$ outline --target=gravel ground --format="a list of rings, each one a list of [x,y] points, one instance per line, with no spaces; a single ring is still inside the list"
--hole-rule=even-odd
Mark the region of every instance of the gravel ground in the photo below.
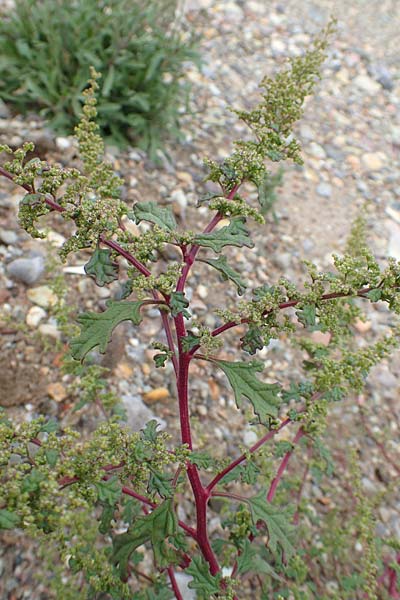
[[[227,106],[250,107],[257,99],[259,79],[274,72],[287,56],[297,56],[333,13],[340,20],[316,95],[309,100],[297,133],[304,147],[304,167],[285,166],[284,180],[276,207],[277,221],[271,217],[266,228],[257,228],[258,252],[232,251],[238,268],[251,275],[253,285],[274,281],[284,272],[287,277],[301,282],[304,272],[300,259],[307,258],[326,269],[331,263],[331,252],[342,252],[350,224],[362,206],[367,204],[371,244],[382,261],[388,254],[400,260],[400,97],[398,32],[400,5],[396,0],[353,0],[351,7],[344,1],[297,2],[186,0],[186,15],[203,33],[201,51],[204,62],[201,74],[191,67],[188,74],[193,86],[193,116],[183,118],[184,144],[168,146],[168,158],[162,154],[163,168],[157,168],[137,149],[122,153],[110,147],[107,154],[126,181],[125,193],[127,202],[145,198],[171,204],[178,218],[188,227],[198,227],[199,213],[192,208],[198,196],[206,190],[202,160],[205,155],[222,158],[230,153],[232,141],[244,132]],[[16,418],[26,418],[40,410],[91,429],[95,422],[94,415],[72,416],[69,410],[74,399],[68,387],[69,379],[57,377],[58,353],[51,349],[61,336],[52,313],[51,275],[62,268],[49,264],[49,242],[32,241],[17,226],[16,215],[20,192],[0,179],[0,288],[2,347],[0,362],[0,401]],[[374,370],[365,393],[358,403],[371,407],[367,422],[370,435],[365,435],[354,398],[331,418],[329,435],[340,459],[343,448],[335,448],[334,439],[343,444],[357,431],[361,436],[357,441],[362,458],[363,484],[367,493],[384,490],[396,473],[383,457],[371,434],[386,426],[392,438],[389,450],[394,459],[400,455],[398,398],[400,362],[398,354]],[[152,355],[146,345],[159,331],[158,319],[149,320],[144,339],[137,340],[131,330],[118,330],[107,365],[111,370],[111,383],[129,408],[130,423],[138,424],[156,415],[176,432],[172,379],[151,369]],[[220,455],[236,454],[237,443],[251,443],[253,434],[235,409],[224,378],[198,366],[198,378],[192,383],[193,411],[204,440],[218,438]],[[32,583],[33,551],[29,544],[12,549],[15,539],[10,533],[0,551],[0,597],[9,600],[48,598],[46,592]],[[38,118],[14,118],[0,103],[0,141],[17,145],[27,138],[36,141],[42,156],[67,163],[74,160],[75,148],[70,138],[55,138]],[[71,293],[70,302],[86,308],[100,309],[111,292],[98,288],[82,276],[81,262],[62,269]],[[224,290],[228,303],[235,303],[234,291],[207,276],[212,285],[207,294],[200,267],[189,282],[199,316],[211,327],[216,323],[212,310]],[[288,367],[299,369],[294,350],[281,340],[263,354],[271,380],[287,378]],[[381,506],[377,534],[400,537],[399,498],[390,498]],[[358,324],[358,339],[372,339],[386,330],[387,313],[372,307],[365,324]],[[53,245],[61,245],[65,232],[54,222]],[[324,491],[309,482],[305,495],[319,499]],[[200,211],[205,224],[208,214]]]

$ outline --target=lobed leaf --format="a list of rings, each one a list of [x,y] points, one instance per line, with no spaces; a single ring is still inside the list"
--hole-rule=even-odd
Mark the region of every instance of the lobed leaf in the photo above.
[[[268,530],[269,540],[268,546],[273,553],[278,553],[278,545],[285,554],[285,558],[288,559],[296,553],[292,541],[295,529],[291,522],[293,515],[293,510],[289,507],[284,508],[274,506],[266,500],[267,491],[262,490],[255,496],[248,500],[254,525],[259,521],[263,521],[266,525]]]
[[[133,209],[133,213],[136,223],[140,223],[142,221],[147,221],[169,231],[173,231],[178,227],[174,216],[172,212],[169,208],[161,207],[157,203],[149,201],[151,202],[140,202],[134,205]],[[129,216],[133,215],[129,212]]]
[[[81,314],[78,318],[81,328],[81,334],[76,338],[72,339],[70,344],[72,357],[78,360],[83,360],[87,353],[98,346],[101,353],[105,353],[107,346],[111,339],[112,333],[115,327],[122,322],[129,320],[138,325],[141,321],[140,309],[144,301],[137,301],[133,302],[127,301],[107,302],[107,309],[102,313],[96,313],[90,312]]]
[[[102,287],[106,284],[118,279],[118,263],[111,261],[111,251],[108,249],[101,249],[97,246],[91,258],[84,268],[86,274],[95,280],[96,285]]]
[[[259,361],[243,362],[232,362],[220,360],[215,360],[216,364],[223,370],[229,381],[234,391],[236,404],[239,409],[242,405],[242,396],[246,397],[252,404],[255,413],[262,424],[270,418],[276,418],[278,415],[278,408],[281,402],[279,395],[280,387],[279,383],[270,384],[259,381],[255,374],[263,370],[263,363]]]
[[[254,247],[254,244],[250,238],[247,230],[244,225],[245,221],[245,217],[238,217],[231,219],[229,224],[214,232],[210,233],[197,234],[194,239],[194,243],[200,246],[211,248],[215,253],[220,253],[225,246],[230,245],[239,247],[246,246],[250,248]]]
[[[223,280],[231,280],[236,286],[238,290],[238,295],[241,296],[243,295],[247,288],[247,284],[243,280],[238,272],[228,265],[226,256],[221,256],[216,259],[204,259],[203,261],[218,270],[222,275]]]

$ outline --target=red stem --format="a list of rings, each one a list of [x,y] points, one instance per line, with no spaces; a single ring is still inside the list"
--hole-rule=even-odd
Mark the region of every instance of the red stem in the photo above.
[[[188,477],[193,493],[196,510],[196,540],[205,559],[209,564],[211,574],[214,575],[220,570],[217,560],[209,542],[207,528],[207,505],[209,497],[209,493],[203,486],[199,476],[197,467],[193,464],[187,463],[187,471]],[[192,443],[188,402],[188,374],[190,359],[189,355],[180,350],[179,357],[179,371],[177,379],[177,385],[182,443],[188,445],[189,449],[192,449]],[[185,328],[182,315],[175,318],[178,340],[180,345],[180,338],[185,335]]]
[[[319,300],[328,300],[354,296],[363,297],[369,292],[377,288],[378,287],[363,288],[355,292],[345,293],[334,292],[325,294],[320,297]],[[249,319],[243,318],[240,322],[232,321],[220,326],[212,331],[211,335],[215,337],[228,330],[236,326],[248,323]],[[294,300],[279,304],[276,308],[280,310],[287,308],[293,307],[303,301],[301,300]],[[263,313],[265,317],[276,309],[269,309]],[[191,349],[191,354],[195,353],[199,346],[196,346]]]
[[[168,567],[167,571],[170,579],[172,588],[174,592],[176,599],[177,600],[184,600],[177,583],[175,575],[172,567]]]
[[[183,291],[185,286],[186,281],[191,268],[195,260],[196,256],[199,251],[201,247],[198,245],[194,244],[191,248],[190,252],[186,256],[185,261],[185,265],[183,269],[177,285],[176,291]],[[217,213],[203,231],[202,233],[205,234],[212,232],[220,220],[223,219],[223,215],[221,213]],[[226,197],[229,201],[233,199],[241,184],[242,183],[235,185],[231,191]]]
[[[278,428],[268,432],[268,433],[259,440],[251,447],[249,449],[247,453],[242,455],[233,461],[219,473],[215,476],[213,480],[209,483],[206,489],[211,493],[212,489],[222,480],[225,475],[231,471],[237,466],[243,462],[247,459],[248,452],[253,453],[258,450],[261,446],[274,437],[274,436],[291,422],[291,418],[286,418],[279,426]]]
[[[269,490],[267,494],[267,501],[272,502],[276,493],[277,488],[288,465],[290,459],[295,449],[293,448],[285,454],[278,469],[276,477],[273,480],[270,486]],[[302,426],[297,432],[295,437],[292,443],[295,446],[298,442],[305,434]]]

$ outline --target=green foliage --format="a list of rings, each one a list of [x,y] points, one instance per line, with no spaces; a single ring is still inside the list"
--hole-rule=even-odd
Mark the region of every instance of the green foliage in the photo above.
[[[259,493],[248,501],[251,511],[253,521],[255,525],[260,521],[264,522],[267,527],[268,533],[268,546],[273,553],[277,553],[279,547],[284,553],[287,560],[296,553],[295,549],[293,545],[293,540],[294,528],[291,524],[291,519],[293,516],[293,510],[289,507],[284,508],[271,505],[266,499],[266,491],[262,489]]]
[[[105,353],[108,344],[111,339],[112,332],[119,323],[129,320],[138,325],[141,321],[140,309],[143,303],[140,301],[136,302],[122,301],[116,302],[108,301],[107,308],[103,313],[84,313],[79,316],[78,320],[81,326],[81,332],[79,336],[71,341],[71,355],[77,360],[81,360],[94,348],[98,346],[100,352]]]
[[[185,81],[185,65],[187,61],[199,61],[194,48],[194,36],[180,25],[174,16],[178,4],[173,0],[152,0],[144,4],[136,0],[113,0],[106,2],[94,0],[72,3],[66,0],[52,1],[17,0],[15,8],[0,21],[0,97],[20,112],[38,110],[57,131],[71,134],[79,119],[82,109],[82,94],[87,82],[90,64],[104,76],[99,102],[99,123],[102,136],[119,145],[123,145],[130,141],[149,151],[153,159],[166,134],[178,135],[179,100],[188,93],[188,85]]]
[[[219,360],[214,362],[223,370],[229,381],[234,391],[236,403],[239,409],[242,405],[242,396],[246,397],[251,403],[254,411],[261,423],[267,422],[272,418],[276,418],[278,414],[278,408],[281,402],[279,395],[280,388],[279,384],[269,384],[259,381],[256,377],[256,373],[262,371],[264,366],[262,362],[258,361],[252,361],[248,363],[240,362],[231,362]]]

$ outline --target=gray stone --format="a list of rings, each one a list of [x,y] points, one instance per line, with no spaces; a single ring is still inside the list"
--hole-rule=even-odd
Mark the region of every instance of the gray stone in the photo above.
[[[38,281],[44,272],[45,268],[45,262],[42,256],[38,256],[31,258],[22,258],[16,259],[7,265],[7,271],[12,280],[20,281],[28,285],[30,285]]]
[[[394,82],[391,74],[388,68],[382,63],[373,63],[368,66],[368,71],[369,75],[375,79],[385,90],[392,91],[394,88]]]
[[[18,238],[17,234],[13,231],[0,228],[0,242],[1,242],[6,245],[11,245],[15,244],[18,240]]]
[[[192,581],[192,577],[181,572],[176,572],[175,577],[182,596],[183,600],[196,600],[197,596],[195,590],[191,590],[187,585]]]
[[[0,118],[3,119],[8,119],[12,116],[11,115],[10,111],[5,103],[0,99]]]
[[[144,403],[140,395],[125,394],[121,398],[122,402],[127,414],[127,425],[134,431],[138,431],[144,427],[146,423],[153,419],[157,421],[163,430],[166,426],[166,422],[162,419],[154,414]]]
[[[331,196],[332,192],[332,187],[329,183],[323,182],[321,182],[317,187],[317,193],[322,197],[328,198]]]
[[[354,79],[354,83],[356,87],[365,92],[372,95],[377,94],[380,90],[380,85],[370,77],[366,75],[359,75]]]
[[[292,261],[292,257],[290,253],[285,252],[285,253],[278,254],[274,257],[273,261],[276,266],[284,271],[286,271],[290,266]]]

